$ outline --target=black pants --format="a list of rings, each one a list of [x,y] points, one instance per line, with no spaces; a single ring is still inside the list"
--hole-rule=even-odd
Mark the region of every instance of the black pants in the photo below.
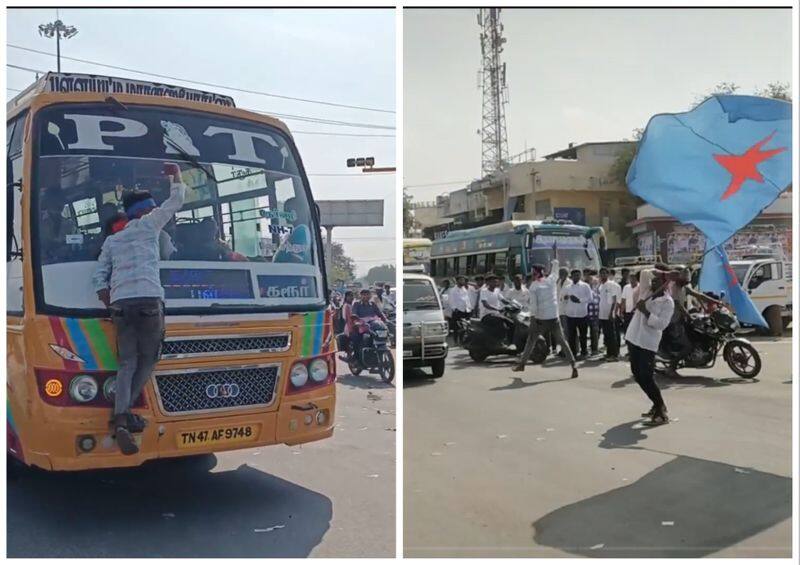
[[[606,347],[606,356],[615,357],[619,356],[619,336],[616,318],[612,319],[606,320],[600,320],[601,327],[602,329],[604,342]]]
[[[457,322],[462,319],[467,319],[470,317],[470,313],[458,310],[453,310],[451,314],[450,321],[450,328],[451,332],[455,334],[457,327]]]
[[[654,375],[655,357],[655,352],[650,351],[639,347],[627,341],[631,370],[636,381],[648,397],[656,407],[660,408],[665,406],[660,390],[656,384]]]
[[[599,344],[600,326],[600,322],[598,318],[588,318],[587,321],[589,329],[591,352],[593,355],[599,353]]]
[[[633,317],[633,312],[629,312],[631,313],[625,313],[624,318],[623,330],[623,334],[626,332],[629,325]]]
[[[568,341],[571,351],[577,355],[578,349],[578,336],[580,333],[580,349],[581,355],[586,356],[587,354],[587,344],[588,320],[586,317],[582,318],[577,318],[567,317],[568,329]]]

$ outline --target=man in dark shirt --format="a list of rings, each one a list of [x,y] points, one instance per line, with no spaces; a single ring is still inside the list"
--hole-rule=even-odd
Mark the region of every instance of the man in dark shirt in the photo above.
[[[373,317],[377,317],[386,322],[386,318],[377,305],[370,300],[371,292],[369,289],[362,289],[360,292],[360,301],[353,304],[350,317],[362,320]],[[360,329],[360,324],[354,321],[352,327],[351,340],[354,352],[358,350],[361,344],[362,335]]]

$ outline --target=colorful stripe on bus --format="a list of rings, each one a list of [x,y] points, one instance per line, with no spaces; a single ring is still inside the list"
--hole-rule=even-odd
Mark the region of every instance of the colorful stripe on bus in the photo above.
[[[83,368],[90,370],[116,370],[118,365],[114,341],[98,319],[77,319],[54,317],[50,317],[49,320],[53,335],[56,344],[73,352],[84,361]],[[64,369],[80,369],[80,364],[74,361],[63,359]]]

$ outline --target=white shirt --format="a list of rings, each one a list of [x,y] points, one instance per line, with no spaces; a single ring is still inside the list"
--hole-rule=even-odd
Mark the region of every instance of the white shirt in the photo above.
[[[573,282],[568,278],[562,282],[557,280],[558,298],[558,310],[559,316],[565,316],[565,304],[563,301],[566,291]]]
[[[585,318],[588,314],[588,304],[593,300],[592,291],[590,285],[583,281],[579,281],[578,283],[574,283],[564,289],[563,295],[566,297],[574,296],[580,300],[577,303],[568,298],[563,302],[565,315],[571,318]]]
[[[625,309],[626,313],[630,313],[634,311],[635,307],[635,303],[634,296],[635,289],[630,284],[626,284],[622,291],[622,298],[625,302]]]
[[[183,205],[186,187],[183,183],[172,183],[170,191],[170,196],[158,207],[140,218],[131,220],[121,231],[107,237],[102,246],[101,251],[92,280],[94,291],[110,288],[110,297],[112,302],[128,298],[164,298],[164,291],[161,283],[159,270],[160,250],[160,235],[162,230]]]
[[[453,312],[457,311],[464,312],[469,312],[472,310],[470,298],[471,292],[467,289],[469,288],[456,286],[456,287],[450,289],[448,296],[448,303],[449,309]]]
[[[528,289],[523,285],[519,291],[513,286],[502,294],[508,301],[515,300],[522,306],[525,311],[529,310],[531,295]]]
[[[598,290],[600,298],[599,309],[599,319],[604,320],[608,320],[610,316],[612,308],[612,304],[619,304],[621,299],[622,291],[619,285],[614,281],[610,279],[600,285]]]
[[[559,315],[559,309],[558,300],[559,296],[558,279],[559,264],[557,260],[552,260],[550,274],[546,277],[532,281],[530,288],[530,310],[533,317],[538,320],[549,320],[556,319]]]
[[[484,301],[491,306],[498,309],[501,309],[501,294],[499,288],[490,291],[488,288],[482,288],[480,292],[479,317],[482,318],[486,315],[494,315],[501,316],[500,312],[488,309],[483,304]]]
[[[634,314],[625,336],[626,340],[637,346],[650,351],[657,352],[663,331],[669,324],[674,310],[674,300],[666,293],[661,296],[646,302],[647,309],[650,313],[649,318],[637,310]]]

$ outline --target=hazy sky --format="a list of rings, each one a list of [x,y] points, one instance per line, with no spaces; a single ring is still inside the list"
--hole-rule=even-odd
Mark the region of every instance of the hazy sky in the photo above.
[[[278,94],[395,111],[395,10],[341,10],[197,9],[163,10],[150,8],[137,10],[61,9],[60,19],[79,28],[79,35],[62,43],[62,55],[183,78]],[[395,175],[366,175],[345,166],[347,157],[375,156],[377,165],[395,166],[394,130],[345,127],[286,119],[287,124],[294,132],[316,199],[385,199],[385,226],[381,228],[339,228],[333,233],[358,264],[358,275],[364,275],[371,266],[394,261],[395,207]],[[230,94],[241,108],[395,127],[395,114],[333,107],[234,92],[140,75],[62,59],[62,71],[112,75],[166,82]],[[55,42],[38,36],[38,24],[56,20],[56,9],[12,9],[7,12],[8,43],[55,53]],[[55,57],[7,48],[7,63],[44,70],[56,70]],[[31,72],[8,68],[8,87],[22,89],[35,79]],[[303,134],[299,132],[325,132],[378,135],[391,137],[359,137]],[[7,91],[7,100],[18,92]],[[316,176],[350,174],[354,176]]]
[[[697,96],[707,92],[722,80],[738,83],[746,94],[773,81],[792,83],[791,36],[791,9],[678,9],[664,10],[608,9],[505,9],[500,13],[507,41],[502,58],[506,62],[510,104],[506,107],[509,149],[512,155],[534,146],[539,156],[567,147],[567,143],[629,139],[634,128],[643,127],[654,113],[686,110]],[[469,180],[480,176],[480,138],[481,98],[477,77],[480,61],[479,29],[475,9],[439,10],[408,10],[404,10],[404,185],[414,185]],[[441,193],[462,188],[463,184],[409,190],[416,200],[430,200]]]

